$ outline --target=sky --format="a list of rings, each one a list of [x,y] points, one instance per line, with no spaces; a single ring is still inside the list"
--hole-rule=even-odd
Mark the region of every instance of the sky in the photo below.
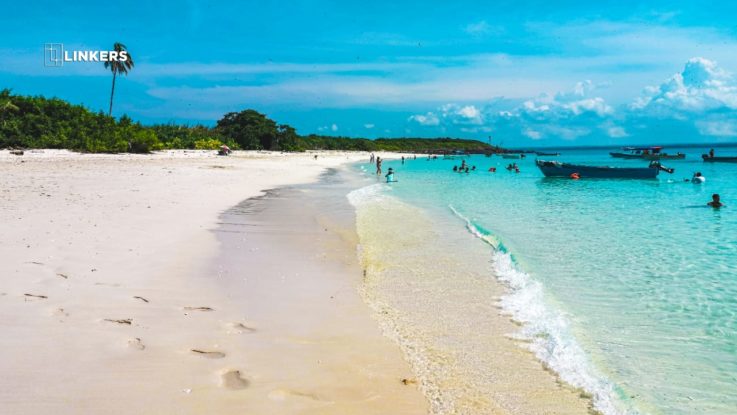
[[[136,65],[127,77],[117,80],[113,116],[127,115],[145,124],[168,122],[213,125],[227,112],[253,108],[280,122],[294,126],[299,133],[362,137],[453,137],[478,139],[507,146],[611,145],[716,142],[737,142],[737,19],[737,2],[687,1],[443,1],[214,1],[92,2],[0,1],[0,86],[19,94],[53,96],[107,112],[112,76],[99,62],[73,62],[60,68],[44,67],[44,44],[63,43],[66,50],[111,50],[113,42],[125,43]]]

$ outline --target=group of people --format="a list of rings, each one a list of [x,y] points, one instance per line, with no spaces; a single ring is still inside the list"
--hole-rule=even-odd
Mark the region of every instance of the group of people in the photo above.
[[[516,162],[515,163],[511,163],[505,168],[509,171],[514,171],[515,173],[519,173],[520,171],[520,170]]]
[[[454,166],[452,171],[456,172],[463,173],[463,172],[468,173],[471,171],[475,171],[476,170],[476,166],[469,166],[466,162],[465,160],[462,160],[461,166]]]
[[[375,164],[376,168],[376,175],[379,176],[383,173],[382,168],[382,164],[383,160],[382,158],[371,153],[370,156],[370,163]],[[390,167],[385,177],[387,183],[395,182],[397,181],[394,176],[394,170]],[[402,165],[406,161],[404,156],[400,159],[402,160]]]

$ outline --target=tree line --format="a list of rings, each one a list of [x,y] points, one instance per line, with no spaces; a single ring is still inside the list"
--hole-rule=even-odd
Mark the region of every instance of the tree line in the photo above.
[[[81,152],[108,153],[130,152],[139,153],[165,149],[216,149],[225,144],[233,149],[286,151],[327,150],[430,152],[465,151],[478,153],[499,151],[499,149],[479,141],[448,138],[427,139],[415,138],[370,139],[326,136],[312,134],[304,136],[298,134],[294,128],[285,124],[281,124],[252,109],[225,114],[214,127],[170,124],[143,125],[126,116],[116,119],[102,112],[93,112],[80,105],[73,105],[61,99],[30,96],[14,95],[10,89],[2,89],[0,93],[0,148],[40,148],[67,149]]]

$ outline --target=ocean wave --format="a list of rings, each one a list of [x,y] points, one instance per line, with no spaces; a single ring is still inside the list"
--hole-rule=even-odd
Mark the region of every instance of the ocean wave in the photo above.
[[[615,386],[604,377],[597,373],[586,354],[576,341],[571,331],[568,320],[563,313],[547,305],[542,284],[520,270],[512,256],[498,237],[466,217],[453,207],[449,206],[450,210],[460,219],[464,221],[469,232],[491,246],[493,250],[492,260],[495,277],[510,288],[510,292],[500,300],[500,307],[515,320],[523,324],[521,331],[514,334],[517,338],[529,341],[531,351],[564,381],[573,386],[582,389],[591,395],[596,409],[607,415],[637,415],[637,411],[623,407],[623,403],[616,398]]]
[[[379,199],[382,197],[382,191],[392,189],[385,186],[381,183],[377,183],[375,184],[369,185],[352,191],[347,194],[348,202],[355,207],[357,207],[365,203]]]

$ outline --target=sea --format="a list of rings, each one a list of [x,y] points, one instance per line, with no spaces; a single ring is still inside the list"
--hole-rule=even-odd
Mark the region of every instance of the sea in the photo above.
[[[419,375],[427,374],[424,391],[431,396],[432,413],[475,413],[464,404],[463,388],[454,388],[448,379],[474,376],[460,384],[482,385],[493,369],[479,355],[495,353],[485,346],[486,327],[481,317],[489,306],[517,323],[507,336],[518,340],[563,381],[585,392],[599,412],[609,414],[737,414],[737,163],[704,163],[701,157],[710,147],[666,148],[669,153],[684,152],[686,159],[661,161],[675,172],[661,173],[657,179],[640,180],[545,178],[534,164],[536,158],[581,164],[636,167],[647,165],[648,161],[611,158],[608,148],[560,149],[559,157],[528,154],[520,161],[481,155],[431,159],[421,154],[415,159],[385,161],[383,169],[395,169],[395,184],[376,177],[368,160],[352,167],[372,182],[348,195],[356,210],[361,249],[369,268],[364,297],[387,319],[385,326],[401,344]],[[484,283],[489,278],[506,287],[501,293],[491,292]],[[717,210],[706,205],[716,192],[726,206]],[[464,160],[476,170],[457,174],[452,169]],[[717,155],[737,155],[737,147],[716,147]],[[689,180],[695,172],[701,172],[706,181],[698,185]],[[513,162],[519,166],[519,173],[504,168]],[[453,376],[432,374],[454,370]],[[485,394],[483,387],[474,387],[477,394]],[[452,356],[440,359],[432,353]]]

